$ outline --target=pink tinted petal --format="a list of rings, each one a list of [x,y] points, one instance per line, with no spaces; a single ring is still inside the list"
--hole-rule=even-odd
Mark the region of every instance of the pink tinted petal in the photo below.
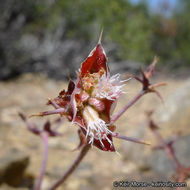
[[[107,59],[103,48],[101,44],[99,42],[93,51],[92,49],[92,51],[87,58],[82,64],[81,69],[81,76],[83,77],[88,73],[95,73],[99,72],[102,68],[107,72],[108,68],[106,63]]]
[[[115,152],[115,149],[113,143],[112,137],[109,133],[107,136],[112,143],[112,146],[110,143],[107,139],[101,139],[102,143],[101,144],[100,140],[94,139],[94,141],[93,145],[102,150],[105,151]],[[103,146],[102,144],[103,142]]]
[[[74,89],[71,95],[70,103],[72,108],[73,116],[73,120],[71,121],[74,121],[77,113],[77,107],[75,97],[75,95],[80,93],[80,90],[77,86],[79,82],[79,81],[80,80],[78,76],[76,83],[75,82],[74,86],[75,84]]]
[[[75,118],[77,113],[77,108],[75,99],[75,95],[71,96],[71,104],[73,115],[73,120],[72,120],[73,122]]]
[[[87,101],[89,97],[89,94],[84,91],[82,91],[79,95],[80,100],[83,102]]]
[[[95,98],[90,98],[88,102],[88,103],[94,107],[97,111],[101,112],[105,109],[105,105],[104,102]]]

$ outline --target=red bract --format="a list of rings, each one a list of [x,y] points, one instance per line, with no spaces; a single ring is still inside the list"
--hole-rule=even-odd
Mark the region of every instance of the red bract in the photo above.
[[[86,60],[82,63],[81,72],[81,77],[83,77],[88,73],[96,73],[100,71],[102,69],[107,70],[107,66],[106,63],[107,59],[105,55],[104,51],[101,44],[98,44],[91,52]]]
[[[66,116],[70,122],[71,121],[79,126],[86,139],[86,142],[97,147],[102,150],[107,151],[115,151],[113,143],[112,137],[115,137],[136,142],[143,143],[135,139],[130,138],[114,133],[115,127],[111,122],[111,115],[115,107],[116,101],[122,94],[123,81],[120,80],[120,75],[118,74],[111,76],[107,64],[107,60],[106,55],[99,39],[98,45],[92,51],[87,58],[81,65],[77,78],[76,82],[70,81],[68,87],[67,91],[64,90],[60,92],[59,96],[52,101],[51,99],[47,104],[52,104],[56,109],[52,111],[44,112],[40,114],[41,116],[53,114],[59,114],[62,116]]]

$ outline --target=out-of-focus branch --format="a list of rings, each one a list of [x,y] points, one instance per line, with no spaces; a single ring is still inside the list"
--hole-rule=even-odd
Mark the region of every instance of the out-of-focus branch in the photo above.
[[[43,158],[41,168],[40,174],[36,185],[35,190],[40,190],[41,188],[41,187],[45,173],[46,168],[47,164],[48,154],[48,137],[55,137],[63,135],[64,134],[59,133],[51,128],[51,124],[48,120],[43,126],[43,129],[40,129],[37,125],[32,123],[28,121],[25,115],[21,113],[19,113],[19,115],[21,118],[26,124],[28,130],[34,134],[40,136],[42,138],[43,142],[44,151],[43,154]],[[57,123],[59,124],[63,121],[59,120],[57,120],[53,123]]]
[[[42,137],[44,146],[43,160],[42,162],[40,175],[37,182],[35,189],[36,190],[40,190],[44,175],[45,175],[46,165],[47,167],[48,152],[48,136],[49,136],[47,132],[43,132],[39,135]]]
[[[151,111],[149,112],[147,112],[147,116],[148,124],[149,129],[150,129],[155,137],[156,137],[158,144],[154,149],[163,149],[167,155],[169,160],[170,160],[172,166],[175,171],[174,177],[175,175],[176,182],[183,182],[189,178],[190,176],[190,167],[187,168],[183,166],[177,158],[176,155],[175,149],[173,147],[173,142],[174,144],[177,139],[178,138],[175,138],[167,143],[166,139],[165,141],[162,136],[159,132],[159,128],[157,124],[152,120],[151,116],[153,112]],[[182,187],[178,187],[177,190],[180,190],[181,188]]]
[[[136,80],[142,84],[142,90],[127,104],[115,115],[111,118],[110,126],[116,121],[132,106],[144,95],[147,93],[155,93],[163,102],[163,100],[160,94],[156,89],[156,88],[167,84],[164,82],[153,84],[151,84],[150,79],[153,76],[155,69],[156,62],[159,60],[156,58],[155,58],[152,64],[150,64],[148,68],[144,71],[140,68],[141,73],[141,77],[135,76],[132,77],[136,79]]]
[[[85,156],[88,152],[89,151],[91,146],[90,144],[85,144],[87,145],[84,145],[75,161],[73,163],[64,175],[54,184],[48,189],[50,190],[54,190],[58,187],[63,183],[65,182],[65,181],[73,172],[80,163]]]

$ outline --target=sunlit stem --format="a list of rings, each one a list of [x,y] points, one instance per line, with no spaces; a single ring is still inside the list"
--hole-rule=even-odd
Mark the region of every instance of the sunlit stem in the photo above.
[[[47,165],[48,151],[48,133],[44,131],[44,132],[41,133],[41,136],[43,140],[44,148],[43,158],[42,163],[40,175],[37,182],[35,189],[36,190],[40,190],[44,175],[45,175],[46,165]]]
[[[52,106],[56,109],[60,108],[60,106],[53,100],[49,98],[48,100]]]
[[[73,172],[80,163],[91,147],[91,145],[89,144],[88,144],[84,145],[84,146],[76,159],[67,171],[58,181],[49,188],[49,190],[54,190],[61,185],[61,184],[65,182],[65,181]]]
[[[112,136],[116,138],[122,139],[127,141],[131,141],[132,142],[146,145],[151,145],[149,144],[151,143],[147,142],[140,140],[137,139],[132,137],[127,137],[122,135],[118,133],[113,133]]]
[[[143,90],[141,91],[127,104],[115,115],[111,118],[111,122],[110,125],[111,125],[121,117],[128,109],[140,99],[143,95],[147,93],[147,91]]]
[[[165,82],[159,82],[161,83],[157,83],[149,86],[150,89],[153,89],[151,88],[155,89],[157,87],[164,86],[168,84]]]
[[[43,116],[55,114],[64,114],[65,113],[65,109],[63,108],[59,108],[57,109],[44,112],[41,112],[38,114],[31,115],[30,117],[39,116]]]

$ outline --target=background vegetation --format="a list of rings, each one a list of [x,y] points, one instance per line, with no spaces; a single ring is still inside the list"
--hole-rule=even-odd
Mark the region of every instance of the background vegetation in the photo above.
[[[158,55],[165,61],[171,62],[174,65],[178,63],[185,64],[189,64],[190,58],[189,50],[190,48],[190,21],[189,17],[190,7],[190,2],[187,0],[180,1],[176,4],[175,9],[171,10],[169,16],[164,13],[164,9],[170,9],[169,4],[160,4],[163,11],[162,12],[154,13],[148,8],[148,1],[139,1],[139,3],[135,5],[125,0],[97,0],[93,1],[79,0],[78,1],[72,0],[59,0],[50,6],[47,5],[46,1],[41,0],[41,2],[34,5],[35,7],[33,14],[35,16],[30,24],[35,24],[37,28],[41,26],[44,30],[44,26],[53,30],[58,23],[59,19],[63,19],[66,23],[66,27],[67,37],[80,38],[86,38],[86,40],[92,40],[97,37],[97,33],[93,32],[95,31],[99,32],[100,28],[104,26],[106,41],[117,43],[119,47],[118,51],[119,59],[131,59],[141,61],[148,61],[153,58],[149,55]]]
[[[50,36],[55,36],[58,29],[61,29],[61,34],[56,40],[60,42],[70,39],[80,44],[81,49],[90,49],[88,46],[96,41],[101,28],[104,28],[104,43],[107,44],[107,51],[113,61],[116,62],[127,60],[144,63],[149,63],[155,55],[159,56],[162,64],[172,67],[177,68],[190,65],[190,56],[189,52],[190,46],[190,21],[189,17],[190,7],[190,2],[186,0],[177,1],[173,7],[170,6],[169,1],[160,1],[159,7],[157,12],[151,9],[149,5],[150,1],[139,1],[135,4],[133,1],[121,0],[95,0],[91,1],[83,0],[54,0],[45,1],[47,0],[17,2],[17,0],[1,1],[1,5],[0,34],[2,42],[0,45],[0,66],[9,68],[2,75],[2,79],[11,77],[12,75],[21,73],[27,71],[43,71],[50,67],[44,65],[40,66],[39,59],[36,64],[35,56],[25,59],[26,47],[24,53],[20,47],[18,39],[22,39],[22,36],[28,34],[35,36],[40,43],[36,45],[36,49],[47,36],[47,32]],[[87,55],[80,51],[74,54],[70,53],[63,55],[62,62],[69,62],[74,64],[77,60],[65,59],[65,57],[73,57],[79,55],[84,58]],[[9,32],[14,22],[18,29],[11,34]],[[18,18],[22,15],[25,19],[19,27]],[[40,62],[44,62],[44,57],[48,58],[43,53],[40,57]],[[14,43],[15,43],[7,48],[7,43]],[[3,39],[7,36],[8,40],[4,42]],[[54,65],[64,65],[61,62]],[[15,66],[11,65],[14,59]],[[28,50],[28,55],[33,53]],[[10,60],[11,56],[15,58]],[[75,43],[73,47],[77,46]]]

